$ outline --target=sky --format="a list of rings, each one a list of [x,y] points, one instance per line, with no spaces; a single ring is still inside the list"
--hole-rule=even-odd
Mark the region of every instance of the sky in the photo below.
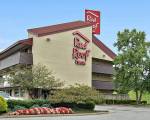
[[[31,28],[44,26],[74,21],[79,20],[84,20],[84,15],[85,9],[97,10],[101,12],[101,34],[97,36],[100,40],[115,52],[117,53],[117,49],[113,45],[117,38],[116,34],[118,31],[122,31],[126,28],[128,29],[132,29],[136,28],[138,30],[143,31],[147,34],[146,39],[150,41],[150,0],[94,0],[0,0],[0,51],[4,49],[13,43],[19,40],[27,38],[27,29]]]

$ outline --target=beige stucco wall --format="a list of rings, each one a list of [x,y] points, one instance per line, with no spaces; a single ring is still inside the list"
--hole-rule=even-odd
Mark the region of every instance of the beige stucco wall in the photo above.
[[[78,31],[85,35],[85,36],[91,40],[87,47],[88,47],[88,49],[92,50],[92,27],[87,27],[85,28],[84,28],[68,31],[50,35],[49,35],[41,37],[34,36],[36,35],[29,34],[29,37],[33,37],[33,45],[32,49],[33,55],[33,64],[35,65],[39,63],[40,63],[46,66],[51,71],[53,71],[53,74],[62,81],[64,82],[65,86],[73,85],[77,83],[86,85],[91,86],[91,82],[92,78],[91,73],[92,75],[91,67],[92,63],[91,51],[85,65],[77,65],[74,63],[74,59],[72,59],[72,51],[74,44],[74,36],[71,34],[75,31]],[[45,39],[50,38],[50,40],[48,43]]]
[[[95,58],[107,60],[109,61],[113,61],[114,60],[105,53],[97,46],[93,43],[92,46],[92,57]],[[105,57],[104,58],[104,56],[105,56]]]

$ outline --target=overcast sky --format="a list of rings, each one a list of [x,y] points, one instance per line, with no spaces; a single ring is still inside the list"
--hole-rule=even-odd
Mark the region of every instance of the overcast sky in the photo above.
[[[98,10],[101,12],[101,34],[98,36],[102,42],[103,42],[114,51],[117,52],[113,45],[116,40],[116,35],[118,31],[127,28],[131,29],[135,28],[142,31],[145,31],[147,35],[147,39],[150,40],[150,0],[113,0],[0,0],[0,50],[4,49],[13,43],[21,39],[27,38],[27,34],[26,29],[30,28],[43,26],[73,21],[78,20],[84,20],[84,13],[85,9],[89,9]]]

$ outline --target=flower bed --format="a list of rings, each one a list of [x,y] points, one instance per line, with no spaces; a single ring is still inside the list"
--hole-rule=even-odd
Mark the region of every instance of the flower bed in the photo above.
[[[72,114],[73,112],[71,108],[62,107],[52,108],[42,107],[38,107],[40,108],[33,108],[29,109],[17,110],[15,112],[11,112],[10,115],[32,115],[47,114]]]
[[[44,100],[36,99],[34,100],[9,100],[7,101],[8,105],[8,107],[11,111],[15,111],[19,109],[29,109],[39,107],[55,108],[57,108],[61,106],[62,108],[62,106],[67,108],[76,109],[85,109],[93,111],[94,107],[95,107],[95,103],[91,101],[84,102],[80,101],[76,103],[74,102],[62,102],[54,103],[56,102],[51,102],[48,100]]]

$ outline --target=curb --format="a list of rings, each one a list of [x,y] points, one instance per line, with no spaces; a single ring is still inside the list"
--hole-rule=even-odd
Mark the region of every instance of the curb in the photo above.
[[[67,116],[81,116],[94,115],[106,114],[110,112],[108,111],[98,111],[94,113],[83,113],[69,114],[49,114],[35,115],[10,115],[12,116],[8,115],[0,116],[0,120],[2,118],[24,118],[37,117],[54,117]]]

